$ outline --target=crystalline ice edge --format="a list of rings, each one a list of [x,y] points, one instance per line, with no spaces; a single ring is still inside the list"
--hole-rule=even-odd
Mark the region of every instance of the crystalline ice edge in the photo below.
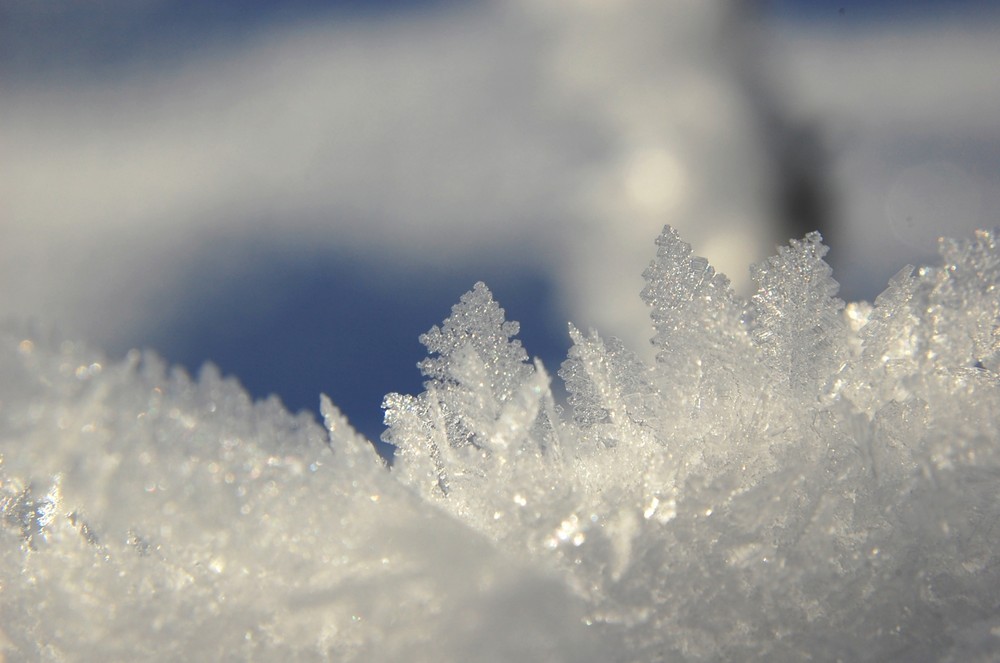
[[[573,345],[559,372],[569,392],[568,412],[554,402],[547,368],[529,360],[504,312],[483,283],[462,297],[442,326],[425,333],[424,393],[386,396],[386,440],[398,447],[395,464],[387,469],[327,397],[321,398],[326,430],[272,402],[252,403],[240,387],[207,367],[195,382],[138,352],[117,364],[74,344],[57,344],[29,330],[8,327],[0,336],[0,651],[12,660],[149,658],[397,660],[996,660],[1000,647],[1000,380],[1000,265],[995,230],[941,243],[942,266],[902,269],[873,304],[841,302],[818,233],[793,242],[751,270],[758,291],[747,301],[668,227],[644,276],[657,362],[648,366],[618,340],[569,328]]]

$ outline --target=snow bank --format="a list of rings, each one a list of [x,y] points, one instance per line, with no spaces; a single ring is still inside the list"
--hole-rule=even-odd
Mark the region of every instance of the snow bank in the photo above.
[[[0,336],[0,651],[13,660],[203,659],[466,660],[996,660],[1000,658],[999,431],[1000,427],[1000,256],[993,231],[941,244],[942,266],[901,270],[873,305],[839,301],[820,237],[814,233],[750,270],[758,291],[747,301],[668,227],[645,275],[657,360],[649,366],[621,342],[569,327],[574,344],[560,371],[570,396],[568,412],[553,400],[547,369],[527,356],[487,287],[478,283],[423,340],[431,356],[419,365],[427,379],[423,394],[386,396],[386,439],[399,449],[390,470],[324,396],[325,429],[271,401],[253,404],[240,387],[208,366],[195,381],[138,352],[117,363],[74,343],[58,343],[33,330],[7,327]]]

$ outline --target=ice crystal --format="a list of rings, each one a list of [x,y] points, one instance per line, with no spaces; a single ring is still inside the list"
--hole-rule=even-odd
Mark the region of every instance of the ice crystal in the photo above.
[[[620,441],[638,440],[652,423],[655,415],[655,398],[650,371],[617,339],[612,338],[606,343],[593,330],[589,338],[585,337],[571,324],[568,329],[573,344],[560,372],[569,393],[569,402],[573,409],[573,417],[581,432],[596,428],[601,442],[607,446],[614,446]]]
[[[649,366],[619,340],[568,328],[573,345],[559,372],[569,394],[567,412],[553,399],[548,371],[513,338],[518,330],[481,282],[459,301],[443,324],[425,333],[424,392],[385,397],[386,440],[398,449],[389,469],[325,395],[320,402],[326,429],[271,402],[255,403],[209,366],[196,382],[137,352],[118,364],[80,347],[14,328],[0,335],[0,650],[12,659],[50,660],[143,658],[401,660],[917,660],[994,661],[1000,651],[1000,439],[1000,264],[995,231],[941,243],[942,266],[902,269],[873,304],[841,302],[818,233],[796,240],[750,271],[758,291],[744,301],[712,267],[667,227],[644,278],[657,361]]]
[[[509,322],[485,285],[478,282],[472,291],[463,296],[441,328],[434,327],[420,339],[433,355],[418,365],[427,378],[426,391],[416,397],[390,393],[384,401],[386,430],[383,440],[397,447],[394,472],[401,482],[411,486],[426,499],[460,515],[477,514],[474,527],[493,532],[510,529],[519,519],[505,516],[513,503],[519,476],[536,476],[546,466],[541,457],[558,458],[557,419],[547,373],[539,361],[531,366],[519,341],[510,339],[518,330],[517,323]]]
[[[832,277],[832,271],[823,259],[829,248],[821,244],[821,236],[816,232],[808,234],[804,241],[793,240],[790,246],[779,248],[779,254],[752,268],[751,275],[758,288],[751,301],[750,312],[753,338],[767,364],[772,367],[791,388],[807,396],[814,396],[823,392],[823,382],[839,368],[845,358],[843,337],[846,325],[842,315],[844,302],[834,296],[840,287]]]

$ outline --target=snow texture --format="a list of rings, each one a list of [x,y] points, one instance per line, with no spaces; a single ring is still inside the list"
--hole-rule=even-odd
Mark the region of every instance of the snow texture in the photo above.
[[[0,333],[0,650],[6,660],[510,660],[543,661],[803,660],[1000,661],[1000,382],[1000,260],[994,231],[940,243],[941,266],[900,270],[874,304],[841,302],[818,234],[811,233],[750,270],[758,291],[746,302],[669,227],[645,276],[657,361],[649,366],[620,341],[569,327],[573,345],[559,373],[569,393],[567,412],[553,398],[548,371],[513,338],[518,332],[482,282],[461,298],[444,324],[425,333],[424,393],[385,397],[386,440],[398,448],[389,468],[324,395],[324,430],[306,415],[292,416],[275,400],[256,403],[209,365],[195,381],[149,354],[134,352],[120,362],[29,328],[8,325]]]

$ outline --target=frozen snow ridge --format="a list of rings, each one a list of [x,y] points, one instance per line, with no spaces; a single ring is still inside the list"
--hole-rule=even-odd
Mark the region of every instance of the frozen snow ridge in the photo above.
[[[437,661],[1000,660],[1000,258],[995,230],[940,243],[941,266],[900,270],[874,304],[841,302],[818,233],[792,243],[750,270],[758,291],[746,302],[668,226],[660,236],[642,295],[650,309],[657,362],[648,366],[618,340],[569,328],[573,345],[559,372],[570,394],[567,411],[553,400],[549,372],[516,341],[517,329],[481,282],[462,298],[442,325],[423,335],[425,392],[385,397],[386,440],[398,449],[389,469],[328,399],[321,399],[326,430],[271,401],[252,403],[243,389],[208,366],[194,382],[147,353],[111,363],[89,349],[14,327],[0,331],[0,648],[7,660],[417,660]]]

